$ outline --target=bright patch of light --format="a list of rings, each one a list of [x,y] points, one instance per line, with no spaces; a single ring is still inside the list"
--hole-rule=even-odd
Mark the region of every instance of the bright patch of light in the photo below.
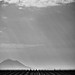
[[[13,4],[14,3],[18,5],[19,6],[24,6],[28,7],[32,6],[41,7],[53,6],[58,5],[70,3],[75,1],[73,0],[0,0],[1,1],[8,2],[6,3]]]

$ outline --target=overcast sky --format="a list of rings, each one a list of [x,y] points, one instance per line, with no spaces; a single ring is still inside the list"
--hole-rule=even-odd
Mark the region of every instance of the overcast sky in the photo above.
[[[74,68],[75,70],[75,29],[75,7],[73,5],[61,6],[52,7],[37,9],[39,8],[26,8],[19,10],[17,6],[12,5],[8,5],[10,6],[2,7],[0,5],[0,62],[8,58],[17,60],[21,62],[25,65],[27,65],[33,68],[38,69],[42,68],[42,69],[46,68],[53,69],[69,69]]]

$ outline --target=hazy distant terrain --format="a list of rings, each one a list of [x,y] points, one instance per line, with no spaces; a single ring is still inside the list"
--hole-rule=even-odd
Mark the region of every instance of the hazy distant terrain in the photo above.
[[[4,61],[0,63],[0,70],[30,70],[31,68],[27,66],[23,65],[23,64],[16,60],[7,59],[5,60]]]

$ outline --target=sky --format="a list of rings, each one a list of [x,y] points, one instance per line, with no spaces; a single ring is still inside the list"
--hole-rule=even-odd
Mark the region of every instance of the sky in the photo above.
[[[20,10],[17,6],[11,5],[9,5],[5,7],[0,6],[0,62],[4,61],[6,59],[13,59],[17,60],[21,62],[25,65],[26,65],[35,69],[75,69],[75,29],[75,8],[73,4],[69,4],[69,5],[58,6],[43,8],[40,9],[36,8],[26,8],[26,7]]]

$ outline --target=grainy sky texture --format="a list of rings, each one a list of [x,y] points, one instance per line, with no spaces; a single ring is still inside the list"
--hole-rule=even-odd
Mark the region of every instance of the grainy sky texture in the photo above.
[[[12,4],[8,5],[7,5],[0,3],[0,62],[6,59],[15,59],[21,62],[25,65],[29,65],[31,67],[35,69],[37,68],[38,69],[75,69],[75,10],[74,3],[68,4],[69,5],[52,6],[40,8],[34,7],[24,7],[21,9],[18,8],[20,7]]]

